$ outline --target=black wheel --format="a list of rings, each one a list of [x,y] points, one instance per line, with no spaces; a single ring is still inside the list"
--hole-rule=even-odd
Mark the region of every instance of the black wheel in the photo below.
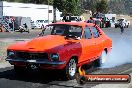
[[[77,67],[77,63],[75,59],[73,58],[71,58],[67,65],[65,70],[66,78],[67,79],[71,80],[75,78],[76,74]]]
[[[96,66],[94,67],[99,67],[104,66],[102,65],[106,62],[107,58],[107,52],[104,50],[99,58],[96,60],[94,65]]]
[[[18,66],[14,66],[14,71],[15,69],[16,74],[21,75],[24,73],[26,73],[26,68]]]

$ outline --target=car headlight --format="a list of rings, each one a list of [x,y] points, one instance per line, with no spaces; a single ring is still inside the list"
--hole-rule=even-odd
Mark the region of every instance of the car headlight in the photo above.
[[[8,52],[8,57],[13,58],[15,57],[15,52],[11,51]]]
[[[11,50],[8,54],[10,57],[10,55],[14,55],[15,53],[12,51]]]
[[[50,57],[52,61],[59,61],[59,55],[54,53],[55,54],[51,54]]]

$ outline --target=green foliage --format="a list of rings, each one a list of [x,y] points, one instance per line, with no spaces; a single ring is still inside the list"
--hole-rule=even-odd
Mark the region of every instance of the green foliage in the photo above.
[[[113,13],[117,13],[118,14],[123,13],[124,4],[123,4],[121,0],[117,0],[115,1],[111,0],[109,3],[109,8]]]
[[[90,3],[90,7],[89,7],[92,12],[95,13],[97,9],[96,7],[98,2],[98,0],[91,0]]]
[[[106,13],[108,12],[108,1],[106,0],[102,0],[98,2],[97,2],[96,6],[96,10],[97,12]]]
[[[108,4],[107,0],[84,0],[83,3],[82,7],[83,5],[83,9],[87,10],[91,10],[93,13],[98,12],[103,12],[104,13],[108,12]]]
[[[75,15],[80,15],[81,9],[80,4],[80,0],[53,0],[53,4],[54,8],[55,8],[59,9],[62,13],[63,11],[63,14],[65,14],[69,13]]]
[[[80,2],[81,4],[80,0],[73,0],[73,6],[72,13],[75,15],[79,15],[83,12],[82,11],[81,7]]]
[[[132,5],[132,1],[128,0],[110,0],[109,3],[109,8],[111,12],[118,14],[130,14],[132,11],[132,7],[131,9]]]
[[[63,11],[64,5],[64,1],[62,0],[53,0],[52,5],[53,3],[53,7],[58,9],[59,11]]]

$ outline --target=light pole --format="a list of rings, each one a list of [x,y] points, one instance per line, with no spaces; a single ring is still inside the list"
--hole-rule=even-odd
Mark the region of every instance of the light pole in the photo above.
[[[48,1],[48,25],[49,23],[49,0]]]

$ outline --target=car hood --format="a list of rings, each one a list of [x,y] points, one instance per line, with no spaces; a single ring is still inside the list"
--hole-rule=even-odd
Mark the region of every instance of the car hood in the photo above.
[[[75,43],[76,42],[72,42],[69,40],[67,40],[63,37],[65,36],[55,35],[46,35],[48,36],[38,37],[29,41],[23,42],[18,43],[10,46],[8,49],[11,50],[16,50],[31,51],[36,51],[34,52],[39,51],[44,51],[48,50],[52,51],[53,49],[62,48],[63,48],[63,46]]]

